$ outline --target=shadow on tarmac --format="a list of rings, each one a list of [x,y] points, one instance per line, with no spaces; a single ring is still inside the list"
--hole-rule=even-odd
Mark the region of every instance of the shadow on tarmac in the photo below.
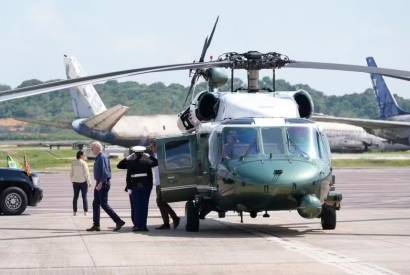
[[[0,238],[0,242],[4,241],[23,240],[31,240],[57,238],[90,237],[98,235],[125,234],[139,234],[154,237],[187,238],[193,237],[198,238],[261,238],[256,234],[252,234],[252,232],[265,234],[278,237],[293,238],[303,237],[305,235],[315,235],[324,234],[324,230],[310,228],[309,225],[318,224],[318,222],[284,224],[240,224],[227,222],[214,219],[208,219],[204,222],[202,222],[199,232],[186,232],[182,221],[180,227],[175,230],[154,230],[159,225],[152,225],[148,226],[150,231],[146,232],[140,232],[134,233],[131,226],[124,226],[120,232],[112,232],[113,227],[108,227],[108,229],[97,232],[87,232],[83,229],[45,228],[25,228],[1,227],[0,231],[6,230],[19,231],[42,231],[49,234],[43,236],[30,236],[6,238]],[[410,234],[394,234],[372,233],[346,233],[338,231],[325,231],[332,235],[341,236],[364,236],[387,237],[410,237]],[[346,220],[338,221],[338,223],[364,222],[390,221],[397,220],[410,220],[410,218],[399,218],[374,219]]]

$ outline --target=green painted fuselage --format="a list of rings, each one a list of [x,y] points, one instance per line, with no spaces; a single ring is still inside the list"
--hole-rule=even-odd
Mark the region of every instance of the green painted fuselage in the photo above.
[[[332,174],[329,145],[325,136],[315,124],[305,119],[297,119],[294,125],[294,119],[283,124],[263,125],[254,124],[244,125],[221,125],[208,132],[200,132],[165,138],[157,140],[159,165],[161,181],[161,195],[166,202],[185,201],[200,199],[208,211],[226,212],[232,210],[236,211],[256,213],[260,211],[297,209],[303,217],[312,218],[320,215],[320,209],[328,196],[332,181]],[[234,139],[230,135],[237,135]]]

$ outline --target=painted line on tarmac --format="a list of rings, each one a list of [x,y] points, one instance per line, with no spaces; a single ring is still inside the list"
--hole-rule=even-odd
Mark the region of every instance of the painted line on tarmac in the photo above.
[[[315,260],[320,263],[333,266],[349,274],[360,275],[372,274],[373,275],[397,275],[400,274],[376,265],[363,262],[353,258],[342,255],[330,250],[324,249],[305,243],[299,241],[295,241],[278,237],[274,235],[258,230],[245,228],[236,224],[229,224],[225,222],[214,220],[225,225],[259,237],[276,244],[290,251],[293,251],[304,255]]]

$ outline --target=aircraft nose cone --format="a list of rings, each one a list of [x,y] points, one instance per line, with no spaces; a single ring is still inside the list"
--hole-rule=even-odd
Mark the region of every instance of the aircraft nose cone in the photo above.
[[[258,184],[280,184],[295,183],[299,185],[309,184],[317,178],[319,171],[318,167],[313,163],[306,161],[294,161],[290,162],[287,160],[269,160],[265,161],[258,161],[249,163],[245,163],[239,166],[234,169],[234,176],[238,176],[241,180]]]
[[[78,120],[74,120],[72,123],[72,127],[74,131],[75,130],[77,132],[79,132],[81,127],[81,125],[84,120],[85,119],[76,119]]]

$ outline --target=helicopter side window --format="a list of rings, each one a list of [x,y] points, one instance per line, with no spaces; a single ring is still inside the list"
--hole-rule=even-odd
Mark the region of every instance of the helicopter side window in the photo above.
[[[235,159],[239,159],[241,157],[245,157],[259,154],[259,149],[258,144],[257,133],[256,129],[252,128],[247,128],[228,128],[224,129],[224,136],[223,140],[224,142],[223,147],[223,151],[222,156],[223,160]]]
[[[171,170],[185,168],[191,168],[192,166],[191,150],[189,140],[179,140],[177,141],[172,141],[165,144],[165,159],[166,169]]]
[[[325,154],[327,159],[331,159],[331,152],[329,143],[327,138],[325,134],[322,133],[320,136],[321,136],[321,138],[324,150],[324,154]]]
[[[320,134],[318,133],[316,133],[316,141],[318,148],[318,154],[320,159],[323,159],[324,157],[324,150],[321,138],[320,139]]]
[[[274,155],[283,154],[285,153],[284,148],[284,144],[282,132],[282,128],[277,127],[279,128],[264,128],[261,130],[262,136],[264,153],[269,155],[270,154]]]
[[[221,151],[222,145],[221,147],[222,141],[222,137],[221,139],[222,134],[217,132],[213,132],[210,134],[209,141],[209,148],[208,157],[211,167],[214,168],[218,165],[221,160]]]

